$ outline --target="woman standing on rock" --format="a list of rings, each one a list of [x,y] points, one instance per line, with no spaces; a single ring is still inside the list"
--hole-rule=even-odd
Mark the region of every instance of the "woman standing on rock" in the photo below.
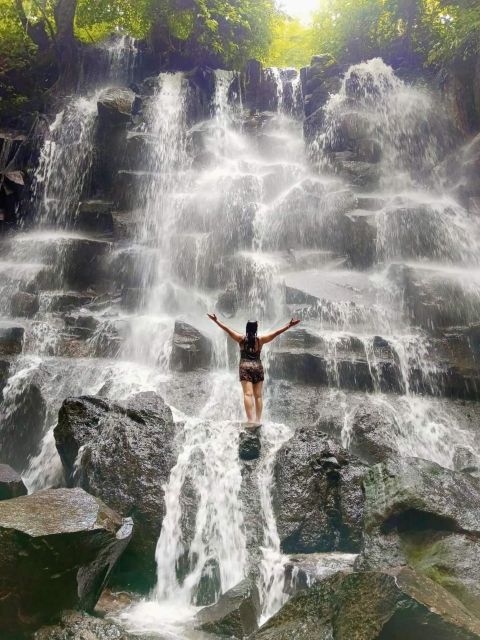
[[[263,405],[263,392],[264,370],[260,357],[262,346],[268,343],[292,327],[300,323],[300,320],[292,318],[288,324],[277,330],[259,337],[257,335],[258,321],[247,321],[245,336],[231,329],[217,319],[216,314],[206,314],[214,322],[240,345],[240,355],[239,376],[243,390],[245,411],[249,423],[260,422],[262,417]]]

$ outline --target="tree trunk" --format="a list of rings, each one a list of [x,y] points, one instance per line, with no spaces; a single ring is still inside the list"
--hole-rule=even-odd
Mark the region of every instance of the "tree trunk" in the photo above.
[[[15,0],[15,5],[17,10],[18,16],[23,28],[32,41],[36,44],[42,53],[49,50],[51,44],[51,40],[48,35],[46,28],[45,20],[41,20],[35,23],[30,22],[25,12],[22,0]]]
[[[74,22],[77,5],[77,0],[57,0],[54,10],[54,15],[57,32],[56,38],[57,48],[59,59],[59,76],[56,87],[61,93],[70,92],[76,88],[79,75],[79,47],[74,35]]]

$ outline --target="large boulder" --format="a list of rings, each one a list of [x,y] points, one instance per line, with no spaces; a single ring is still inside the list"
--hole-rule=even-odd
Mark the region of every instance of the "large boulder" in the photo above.
[[[276,514],[278,531],[283,551],[287,553],[304,553],[334,551],[358,552],[361,544],[363,521],[363,503],[362,482],[367,469],[361,462],[329,438],[316,427],[298,429],[292,439],[282,446],[278,453],[274,470],[275,485],[274,492],[274,506]]]
[[[474,612],[480,610],[480,570],[476,561],[480,552],[480,480],[468,474],[444,469],[435,463],[415,458],[398,458],[372,466],[365,479],[365,528],[364,545],[357,566],[363,569],[371,569],[408,564],[431,578],[453,594]]]
[[[93,609],[113,567],[130,540],[133,522],[123,519],[99,500],[80,489],[58,489],[40,491],[32,495],[0,502],[0,631],[10,633],[36,627],[57,617],[64,610],[74,608]]]
[[[223,636],[241,639],[246,638],[258,628],[257,620],[260,612],[259,594],[257,588],[249,579],[246,579],[222,595],[217,603],[201,610],[196,617],[197,626],[201,630]]]
[[[175,324],[170,362],[171,369],[177,371],[191,371],[196,369],[207,368],[210,366],[212,360],[213,352],[212,344],[210,340],[194,327],[184,322],[176,321]]]
[[[68,611],[63,614],[61,619],[58,624],[43,627],[34,633],[33,640],[140,640],[138,635],[133,636],[110,620],[106,620],[92,616],[84,612],[74,611]]]
[[[403,637],[412,640],[474,640],[480,638],[480,620],[474,616],[453,596],[429,579],[403,567],[386,572],[338,573],[308,590],[301,592],[293,598],[253,636],[253,640],[398,640]]]
[[[99,97],[97,104],[99,117],[101,122],[111,125],[117,125],[129,122],[131,118],[133,105],[135,98],[135,94],[130,89],[118,87],[112,87],[104,90]]]
[[[124,404],[116,404],[99,397],[67,398],[60,409],[58,423],[54,431],[56,445],[62,461],[68,486],[79,486],[102,499],[123,516],[131,516],[136,524],[131,544],[118,565],[113,578],[117,584],[149,589],[154,584],[156,572],[155,550],[165,512],[164,488],[176,459],[174,447],[174,424],[171,411],[162,398],[153,393],[140,393],[133,396]]]
[[[0,464],[0,501],[16,498],[27,494],[27,490],[20,475],[13,469],[9,466],[4,464]]]

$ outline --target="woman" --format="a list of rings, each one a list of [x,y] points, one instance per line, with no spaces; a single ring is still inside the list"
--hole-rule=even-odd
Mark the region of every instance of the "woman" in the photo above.
[[[258,321],[247,321],[245,336],[240,334],[220,322],[215,314],[206,315],[240,345],[240,359],[239,374],[244,396],[244,404],[248,422],[252,423],[261,421],[263,406],[262,394],[263,390],[264,372],[260,357],[262,346],[270,342],[275,338],[300,322],[300,320],[291,319],[287,325],[277,330],[260,337],[257,337]]]

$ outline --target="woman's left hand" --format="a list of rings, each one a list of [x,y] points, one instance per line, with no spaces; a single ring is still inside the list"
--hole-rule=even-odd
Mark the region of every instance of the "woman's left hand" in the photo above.
[[[207,314],[207,315],[210,319],[216,323],[218,322],[216,314],[212,313],[213,314]]]
[[[296,319],[292,318],[289,323],[289,326],[290,328],[299,324],[301,321],[300,319]]]

